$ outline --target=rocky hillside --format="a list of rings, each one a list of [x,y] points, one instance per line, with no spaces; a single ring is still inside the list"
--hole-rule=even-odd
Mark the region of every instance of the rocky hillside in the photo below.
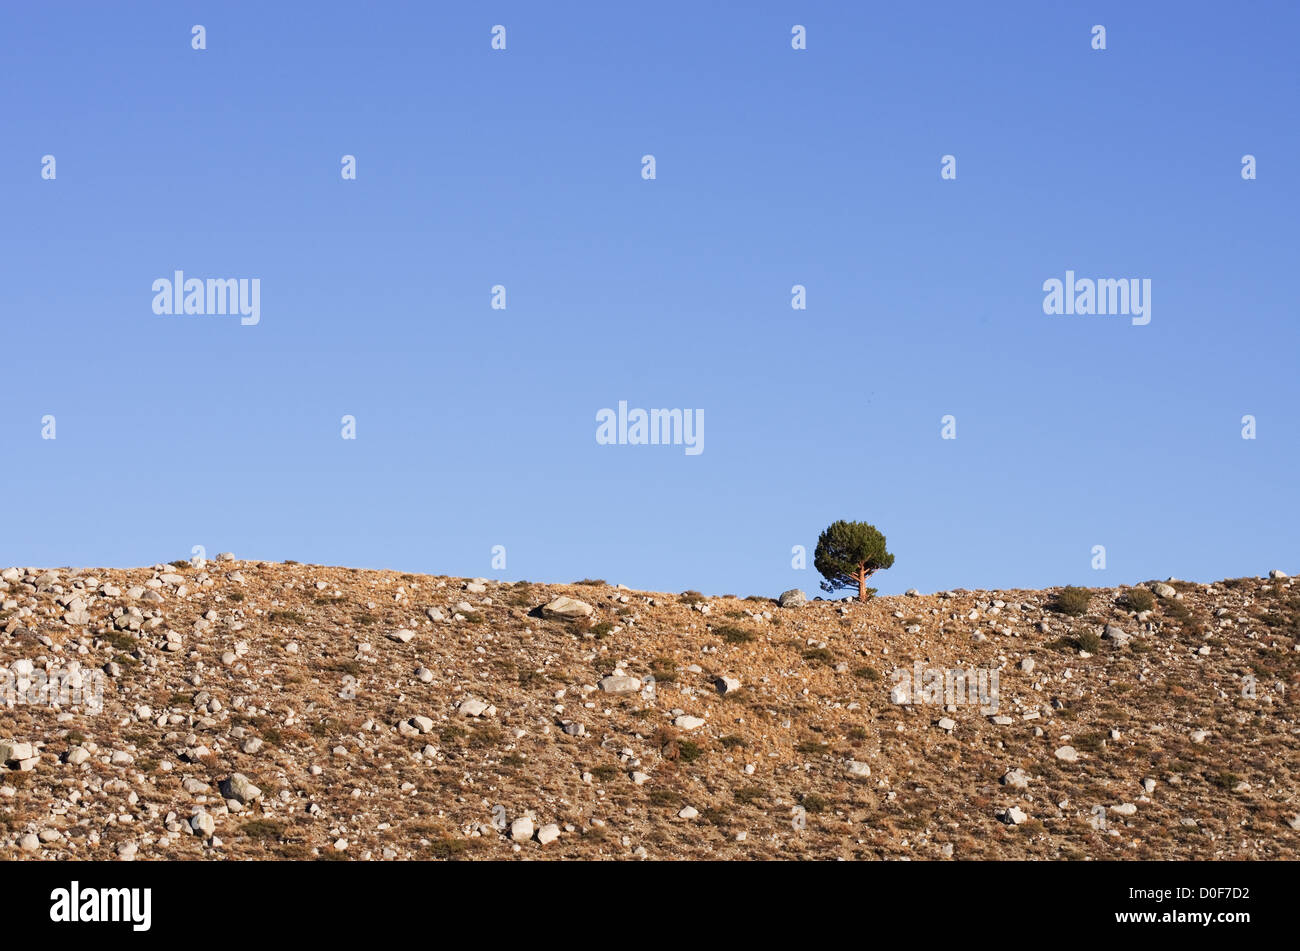
[[[680,859],[1300,858],[1300,589],[1282,573],[1204,585],[1172,581],[1125,589],[917,593],[860,603],[639,592],[597,581],[548,586],[220,558],[129,570],[4,570],[0,614],[0,858]]]

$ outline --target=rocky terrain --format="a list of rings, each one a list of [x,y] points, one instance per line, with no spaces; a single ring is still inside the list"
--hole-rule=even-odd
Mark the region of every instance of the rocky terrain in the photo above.
[[[638,592],[591,579],[569,585],[507,583],[219,558],[129,570],[5,569],[0,589],[0,857],[7,859],[1075,859],[1300,858],[1300,587],[1280,572],[1204,585],[1171,580],[1128,588],[937,592],[854,602]]]

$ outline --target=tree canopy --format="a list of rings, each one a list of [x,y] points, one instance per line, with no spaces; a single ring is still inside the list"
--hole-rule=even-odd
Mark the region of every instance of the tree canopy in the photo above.
[[[887,569],[894,564],[894,556],[887,551],[885,536],[870,523],[839,520],[833,523],[821,533],[815,551],[814,566],[825,579],[820,585],[827,593],[837,590],[857,588],[859,600],[866,601],[869,595],[865,580],[877,570]]]

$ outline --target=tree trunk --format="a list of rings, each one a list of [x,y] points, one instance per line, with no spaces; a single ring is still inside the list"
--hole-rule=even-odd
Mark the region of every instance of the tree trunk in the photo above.
[[[873,572],[867,570],[865,564],[860,564],[857,573],[858,589],[858,600],[862,603],[866,603],[868,600],[866,580]]]

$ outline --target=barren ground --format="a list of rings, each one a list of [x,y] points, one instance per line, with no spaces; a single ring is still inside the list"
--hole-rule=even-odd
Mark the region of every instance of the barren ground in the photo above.
[[[0,858],[682,859],[1300,858],[1298,695],[1300,687],[1300,589],[1289,579],[1242,578],[1209,585],[1174,582],[1145,614],[1130,608],[1126,589],[1097,589],[1078,618],[1053,609],[1055,590],[959,591],[780,608],[773,599],[646,593],[599,583],[540,585],[237,560],[136,569],[13,569],[0,587],[1,747],[19,756],[0,769]],[[998,672],[997,710],[954,696],[898,704],[896,669],[911,671]],[[88,693],[102,670],[103,706],[34,694],[28,685],[79,668]],[[537,610],[562,595],[592,606],[590,618],[546,618]],[[617,695],[595,686],[617,670],[642,682]],[[261,794],[223,795],[223,780],[244,775]],[[543,845],[517,818],[559,834]],[[725,675],[741,685],[722,694],[714,681]]]

